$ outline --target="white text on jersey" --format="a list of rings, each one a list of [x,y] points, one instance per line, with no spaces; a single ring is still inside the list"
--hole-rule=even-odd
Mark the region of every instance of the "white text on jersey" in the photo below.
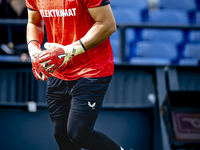
[[[60,9],[46,10],[40,10],[40,13],[42,17],[65,17],[72,16],[76,16],[76,8],[71,8],[73,9]]]

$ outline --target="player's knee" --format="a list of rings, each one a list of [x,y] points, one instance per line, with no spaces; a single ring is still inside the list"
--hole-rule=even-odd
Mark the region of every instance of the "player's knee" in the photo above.
[[[90,138],[90,133],[80,129],[68,129],[67,132],[69,137],[73,142],[74,144],[79,146],[80,147],[84,148],[86,147],[88,142],[87,142]]]
[[[55,129],[54,127],[54,137],[56,141],[60,148],[61,147],[64,145],[66,145],[66,141],[68,138],[67,133],[65,128],[65,130],[63,129],[64,130],[60,129]]]
[[[67,136],[67,128],[66,124],[61,122],[61,121],[54,120],[53,122],[54,130],[54,136],[56,139],[59,138],[63,136]]]
[[[80,145],[81,140],[82,141],[83,136],[84,135],[80,134],[81,133],[76,131],[78,130],[68,130],[67,132],[69,137],[73,142],[74,144],[79,145]]]

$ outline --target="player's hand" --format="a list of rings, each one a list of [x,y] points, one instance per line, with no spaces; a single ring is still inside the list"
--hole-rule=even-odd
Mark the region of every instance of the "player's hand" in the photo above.
[[[46,71],[40,63],[37,63],[38,57],[38,55],[41,53],[35,53],[37,54],[33,55],[32,64],[32,71],[35,77],[38,81],[43,80],[43,81],[47,81],[48,77],[51,77],[52,75]]]
[[[81,54],[81,53],[85,52],[85,51],[81,45],[77,46],[73,46],[69,45],[65,46],[55,43],[45,43],[45,45],[44,45],[47,50],[43,53],[39,55],[39,63],[41,63],[41,64],[46,66],[44,67],[46,71],[51,73],[55,71],[57,69],[61,67],[70,60],[77,55]]]
[[[44,47],[46,50],[55,49],[59,47],[63,47],[63,45],[56,43],[48,43],[47,41],[44,45]]]
[[[37,66],[39,65],[33,62],[32,63],[32,71],[35,77],[38,81],[43,80],[43,81],[47,81],[48,77],[41,71],[39,66]]]
[[[36,79],[40,81],[40,80],[47,81],[48,77],[49,77],[53,76],[47,72],[42,66],[40,63],[37,63],[38,57],[42,52],[42,50],[40,48],[40,44],[34,41],[30,43],[29,43],[28,47],[29,51],[29,54],[31,58],[32,64],[32,71]]]

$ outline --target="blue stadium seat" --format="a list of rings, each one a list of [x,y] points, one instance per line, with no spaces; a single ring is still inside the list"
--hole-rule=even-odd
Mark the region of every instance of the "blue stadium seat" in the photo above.
[[[119,48],[119,30],[118,30],[110,36],[111,45],[112,45],[114,59],[114,63],[120,63],[121,62]]]
[[[193,11],[197,9],[197,5],[196,0],[160,0],[159,3],[160,8],[169,9],[174,9],[189,11]]]
[[[126,9],[128,8],[136,10],[140,10],[141,11],[147,9],[148,9],[148,1],[146,0],[122,0],[124,1],[120,0],[111,0],[111,7],[114,8],[126,8]]]
[[[111,37],[111,43],[113,51],[114,61],[115,64],[118,64],[122,62],[121,57],[120,59],[119,46],[119,40],[115,39],[112,39]]]
[[[187,44],[185,45],[184,56],[186,58],[199,58],[200,60],[200,44]]]
[[[189,42],[192,43],[200,43],[200,30],[195,31],[197,30],[191,30],[189,33]]]
[[[121,8],[117,9],[113,9],[113,13],[116,21],[116,23],[140,23],[142,21],[142,17],[140,13],[140,11],[132,9],[124,9]]]
[[[171,43],[176,45],[177,43],[177,45],[183,42],[184,40],[184,34],[182,30],[160,29],[143,29],[142,32],[141,37],[142,35],[142,40],[147,41],[158,42]]]
[[[138,42],[136,47],[136,57],[132,57],[130,60],[130,63],[133,64],[138,64],[155,65],[167,65],[171,63],[171,62],[177,58],[178,54],[177,50],[175,45],[164,43],[155,43],[151,42],[141,41],[142,42]]]
[[[140,11],[136,10],[129,9],[115,8],[117,9],[113,9],[113,13],[115,17],[116,23],[140,23],[142,19],[141,20],[141,16]],[[136,38],[136,34],[134,29],[129,28],[128,30],[127,28],[125,35],[126,33],[126,45],[125,54],[128,60],[130,53],[130,45]],[[113,46],[114,47],[115,47],[113,51],[114,51],[114,55],[117,59],[118,61],[119,55],[119,33],[118,31],[112,35],[111,38],[111,42]]]
[[[164,10],[153,10],[149,11],[149,21],[147,22],[153,23],[170,24],[187,24],[189,23],[189,19],[186,11],[174,10],[162,9]]]
[[[200,11],[197,11],[195,15],[195,22],[196,24],[200,24]]]
[[[0,55],[0,61],[3,62],[21,62],[20,56],[6,55]]]
[[[112,44],[113,53],[114,57],[120,58],[119,57],[119,28],[117,31],[110,36],[111,46]]]
[[[114,59],[115,63],[119,63],[121,62],[120,55],[120,51],[119,47],[120,41],[119,37],[120,32],[119,32],[120,30],[118,29],[117,31],[110,36],[111,43],[113,50]],[[131,28],[127,28],[125,32],[126,40],[125,47],[126,45],[125,54],[127,58],[128,58],[130,54],[131,48],[131,43],[137,40],[135,39],[137,38],[136,35],[135,30]]]
[[[200,60],[200,44],[189,44],[191,43],[187,44],[186,43],[185,48],[183,53],[183,57],[179,62],[180,65],[198,65],[198,61]]]
[[[136,31],[134,29],[130,28],[128,28],[128,30],[127,28],[125,32],[126,36],[126,43],[125,47],[126,45],[125,51],[125,55],[127,60],[131,58],[130,57],[134,54],[132,54],[132,47],[133,43],[136,43],[137,39]]]
[[[137,65],[170,65],[171,64],[170,60],[166,59],[154,58],[150,58],[144,57],[146,58],[140,57],[134,57],[130,59],[130,64]]]

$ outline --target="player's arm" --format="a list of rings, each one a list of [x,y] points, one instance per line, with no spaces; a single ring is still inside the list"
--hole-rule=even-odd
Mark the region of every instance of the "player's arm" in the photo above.
[[[36,63],[36,61],[37,59],[39,54],[42,52],[41,47],[42,46],[40,46],[43,41],[44,31],[44,26],[43,22],[42,17],[41,17],[39,12],[34,10],[28,9],[28,15],[27,32],[27,41],[29,53],[30,56],[32,61],[32,70],[34,75],[38,80],[42,80],[46,81],[48,77],[52,77],[51,76],[41,65],[42,64]]]
[[[44,33],[44,25],[43,20],[39,12],[28,8],[28,19],[26,36],[27,40],[28,48],[30,57],[32,58],[33,55],[37,52],[41,51],[41,47],[40,46],[43,41]]]
[[[110,5],[110,4],[107,5],[98,7],[90,8],[88,10],[92,18],[94,19],[95,23],[92,27],[87,33],[81,40],[86,50],[90,49],[101,43],[103,41],[115,32],[117,28],[116,27],[115,19],[112,12]]]
[[[29,42],[34,40],[40,42],[38,43],[42,44],[44,35],[44,25],[43,20],[39,12],[34,10],[28,9],[28,16],[27,31],[27,43],[29,43]]]
[[[116,27],[115,19],[113,15],[113,13],[111,9],[110,5],[105,5],[107,6],[102,6],[98,7],[90,8],[88,10],[91,16],[95,21],[95,23],[92,27],[87,33],[81,40],[86,50],[90,49],[101,43],[103,41],[115,32],[117,28]],[[71,44],[72,45],[80,45],[80,41],[77,41]]]
[[[84,45],[85,49],[86,50],[90,49],[94,47],[99,44],[115,32],[117,28],[116,29],[116,24],[115,19],[113,15],[113,13],[109,4],[108,5],[91,8],[88,9],[89,12],[92,18],[94,19],[95,23],[92,27],[81,40],[83,45]],[[59,46],[59,44],[55,44],[49,43],[46,48],[50,49],[55,46]],[[73,46],[77,46],[81,44],[79,40],[71,44]]]

